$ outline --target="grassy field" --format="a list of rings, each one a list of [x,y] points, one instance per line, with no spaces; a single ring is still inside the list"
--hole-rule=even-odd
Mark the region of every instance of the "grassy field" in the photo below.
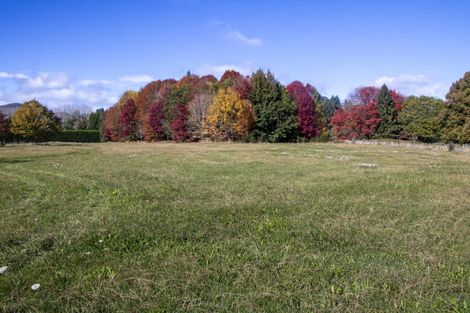
[[[428,149],[336,144],[182,144],[107,143],[91,144],[11,145],[0,149],[0,265],[9,267],[0,277],[0,312],[307,312],[470,312],[470,153],[438,151]],[[35,283],[42,285],[35,292],[30,288]]]

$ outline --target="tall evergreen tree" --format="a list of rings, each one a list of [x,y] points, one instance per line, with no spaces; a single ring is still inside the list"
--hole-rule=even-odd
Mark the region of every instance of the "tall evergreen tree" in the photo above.
[[[249,95],[249,99],[252,103],[255,115],[255,125],[253,133],[255,137],[262,141],[275,142],[281,142],[292,141],[296,139],[298,134],[297,128],[296,111],[296,105],[289,95],[286,88],[279,83],[271,72],[264,73],[261,69],[252,75],[252,88]]]
[[[323,98],[323,104],[322,111],[323,115],[329,123],[334,113],[341,108],[341,101],[338,96],[331,96],[330,98],[324,97]]]
[[[377,110],[379,114],[381,121],[377,129],[376,137],[385,138],[398,138],[400,131],[400,127],[397,118],[398,112],[395,106],[395,103],[387,86],[384,84],[381,88],[378,96],[377,105]]]

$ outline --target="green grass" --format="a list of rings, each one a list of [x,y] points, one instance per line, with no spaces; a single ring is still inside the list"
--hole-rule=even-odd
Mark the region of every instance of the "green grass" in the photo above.
[[[105,143],[101,144],[11,145],[0,149],[0,266],[9,266],[7,272],[0,276],[0,311],[17,312],[360,312],[470,312],[470,154],[414,148],[328,144],[181,144]],[[377,163],[375,168],[360,167],[359,163]],[[30,290],[33,283],[41,284],[39,291]]]

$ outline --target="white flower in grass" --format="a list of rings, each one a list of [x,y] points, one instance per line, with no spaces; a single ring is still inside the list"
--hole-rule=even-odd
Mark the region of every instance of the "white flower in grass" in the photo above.
[[[375,163],[359,163],[360,168],[361,167],[368,168],[375,168],[379,165]]]
[[[3,274],[7,271],[8,267],[9,266],[3,266],[1,267],[0,268],[0,274]]]
[[[33,284],[31,287],[32,290],[35,291],[39,289],[40,288],[40,284]]]
[[[102,243],[103,243],[103,241],[105,240],[101,239],[97,242]]]

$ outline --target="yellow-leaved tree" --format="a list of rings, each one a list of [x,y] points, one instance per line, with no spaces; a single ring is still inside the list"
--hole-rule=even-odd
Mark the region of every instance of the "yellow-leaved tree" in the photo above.
[[[52,139],[53,135],[60,130],[60,121],[51,110],[48,109],[35,100],[31,100],[24,103],[14,114],[12,118],[11,130],[13,134],[20,136],[28,140],[30,140],[36,143]]]
[[[207,115],[207,123],[208,133],[212,139],[219,140],[238,140],[243,136],[247,136],[254,122],[254,117],[251,103],[247,100],[241,99],[239,94],[231,88],[226,89],[220,89],[217,93]]]

